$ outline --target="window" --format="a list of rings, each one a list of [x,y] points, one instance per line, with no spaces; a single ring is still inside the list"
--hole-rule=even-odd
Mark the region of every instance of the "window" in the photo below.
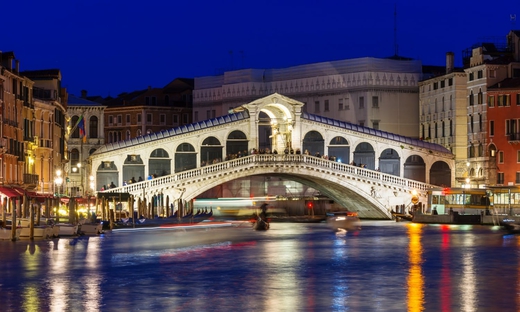
[[[494,107],[495,105],[495,97],[493,96],[489,96],[488,99],[488,106],[490,107]]]
[[[433,89],[436,90],[438,89],[438,82],[434,82],[433,85]]]
[[[517,163],[520,163],[520,150],[518,150],[517,153]]]
[[[121,125],[122,123],[122,115],[117,115],[117,121],[118,125]]]
[[[153,118],[152,114],[148,113],[147,116],[147,123],[150,124],[153,122]]]
[[[490,70],[489,73],[489,77],[492,78],[496,78],[496,70]]]
[[[130,120],[130,114],[126,114],[126,124],[129,125],[130,123],[131,118]]]
[[[510,107],[509,106],[511,105],[510,96],[508,93],[507,95],[503,96],[505,97],[504,102],[504,106]]]
[[[327,112],[329,111],[329,100],[325,100],[324,103],[324,111]]]
[[[469,96],[469,105],[472,106],[474,105],[474,95],[472,90]]]
[[[111,125],[113,124],[113,117],[111,114],[108,118],[109,120],[110,121],[108,122],[110,126]]]
[[[469,149],[469,155],[467,155],[471,158],[475,157],[475,148],[473,144],[470,144]]]
[[[516,184],[520,184],[520,172],[516,172],[516,177],[515,182]]]
[[[446,122],[442,121],[441,128],[442,133],[442,137],[445,137],[445,123]]]
[[[207,114],[206,119],[211,119],[211,110],[207,110],[206,114],[206,116]]]
[[[474,73],[472,72],[470,73],[469,74],[469,81],[473,81],[474,79]]]
[[[503,151],[499,151],[498,154],[498,163],[503,164],[504,162],[504,153]]]
[[[489,125],[489,130],[490,136],[494,136],[494,121],[492,120],[490,120]]]
[[[372,128],[378,130],[379,130],[379,120],[373,120],[372,123]]]
[[[379,105],[378,96],[373,96],[372,99],[372,107],[375,108],[379,108]]]
[[[511,120],[507,119],[509,120],[505,120],[505,133],[506,135],[510,135],[511,133]]]
[[[469,132],[474,133],[474,119],[472,114],[470,117],[470,129],[471,131]]]
[[[189,115],[187,114],[183,114],[183,122],[184,124],[188,124],[189,122]],[[215,110],[213,110],[213,115],[215,115]]]
[[[517,106],[520,105],[520,93],[516,94],[516,104]]]
[[[504,174],[503,172],[499,172],[498,174],[497,172],[497,184],[504,184]]]
[[[448,135],[453,136],[453,122],[450,118],[450,128],[449,130],[450,134]]]
[[[319,113],[320,111],[320,103],[319,101],[315,101],[315,113]]]
[[[483,115],[479,114],[479,131],[482,132],[483,123],[482,122],[482,116]]]
[[[179,116],[178,114],[174,114],[173,117],[173,123],[174,125],[178,125],[179,121]],[[195,112],[195,113],[198,119],[198,112]]]
[[[441,88],[444,88],[445,86],[445,80],[442,80],[440,83]]]
[[[483,77],[483,72],[484,71],[481,70],[477,71],[477,77],[478,79],[482,79]]]
[[[339,99],[338,102],[338,111],[340,111],[344,109],[343,104],[343,99]]]
[[[359,109],[364,109],[364,97],[359,97]]]
[[[140,124],[141,124],[142,120],[141,119],[141,114],[139,114],[141,113],[137,114],[137,123]]]
[[[453,85],[453,78],[449,78],[448,81],[448,85],[451,86]]]
[[[360,126],[364,127],[365,121],[363,120],[361,120],[358,122]]]
[[[483,104],[483,94],[481,88],[478,93],[478,104]]]
[[[96,116],[91,116],[89,120],[89,137],[92,138],[98,138],[98,117]]]
[[[165,114],[161,114],[160,117],[160,121],[161,125],[164,125],[166,122],[166,116]]]

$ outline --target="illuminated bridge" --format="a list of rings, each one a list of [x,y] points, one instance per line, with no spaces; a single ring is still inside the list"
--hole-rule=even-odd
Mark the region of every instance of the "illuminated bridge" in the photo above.
[[[390,218],[389,208],[410,203],[413,191],[418,191],[420,202],[427,202],[427,191],[434,185],[450,186],[454,178],[452,171],[454,165],[453,154],[442,146],[377,130],[302,112],[302,103],[276,93],[236,108],[228,115],[104,146],[91,155],[91,166],[97,190],[114,183],[116,187],[107,191],[131,193],[137,199],[145,199],[149,202],[159,194],[173,203],[179,200],[190,200],[219,185],[237,179],[261,175],[295,181],[315,189],[340,205],[358,213],[363,218]],[[143,181],[125,185],[124,181],[142,177]]]

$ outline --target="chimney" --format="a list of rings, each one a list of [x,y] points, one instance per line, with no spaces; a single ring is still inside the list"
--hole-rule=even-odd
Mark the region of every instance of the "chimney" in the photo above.
[[[446,74],[453,72],[454,68],[454,53],[452,52],[447,52],[446,55]]]
[[[19,60],[15,60],[16,73],[19,73],[20,71],[20,62]]]
[[[81,90],[81,98],[86,98],[87,96],[87,90]]]

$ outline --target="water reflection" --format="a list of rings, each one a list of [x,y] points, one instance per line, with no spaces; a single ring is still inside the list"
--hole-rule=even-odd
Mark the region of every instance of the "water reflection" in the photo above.
[[[421,237],[422,225],[418,224],[409,224],[408,228],[409,244],[409,262],[408,289],[408,311],[424,311],[424,283],[421,265],[422,265],[422,252]]]

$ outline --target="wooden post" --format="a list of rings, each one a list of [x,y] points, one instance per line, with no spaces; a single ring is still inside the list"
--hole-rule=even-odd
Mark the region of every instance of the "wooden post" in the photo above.
[[[2,222],[3,226],[6,226],[6,222],[7,222],[6,218],[7,210],[7,205],[8,199],[9,198],[5,197],[2,203]]]
[[[34,205],[31,203],[29,206],[29,221],[30,233],[29,237],[32,241],[34,238]],[[27,197],[24,197],[24,199],[27,199]]]
[[[16,215],[17,211],[16,210],[15,205],[11,205],[11,211],[12,209],[11,218],[11,240],[14,241],[16,240],[16,232],[17,228]],[[13,201],[14,201],[14,199],[10,199]]]
[[[169,197],[167,194],[166,199],[166,217],[170,217],[171,216],[169,206]]]

